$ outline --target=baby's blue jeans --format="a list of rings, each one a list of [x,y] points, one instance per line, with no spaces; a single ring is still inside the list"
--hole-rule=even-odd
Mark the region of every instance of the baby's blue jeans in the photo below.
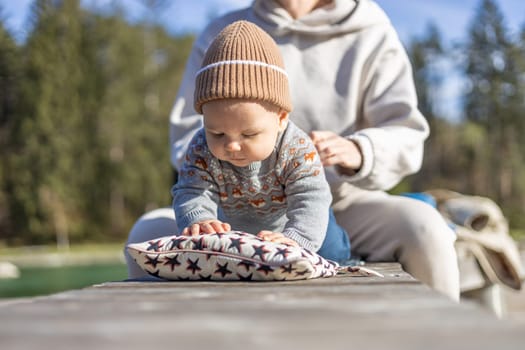
[[[350,247],[351,247],[347,232],[340,226],[337,223],[331,208],[329,211],[329,219],[328,226],[325,238],[321,247],[316,253],[320,255],[326,259],[342,263],[350,259]]]

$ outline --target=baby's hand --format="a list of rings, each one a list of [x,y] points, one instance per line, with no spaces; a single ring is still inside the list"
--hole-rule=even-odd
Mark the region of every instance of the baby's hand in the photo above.
[[[195,223],[183,229],[182,235],[187,236],[195,236],[199,234],[205,234],[220,233],[230,231],[232,227],[228,223],[224,223],[218,220],[207,220]]]
[[[295,241],[283,235],[282,233],[263,230],[258,233],[257,236],[265,241],[269,241],[277,243],[282,243],[291,246],[299,246],[299,244]]]

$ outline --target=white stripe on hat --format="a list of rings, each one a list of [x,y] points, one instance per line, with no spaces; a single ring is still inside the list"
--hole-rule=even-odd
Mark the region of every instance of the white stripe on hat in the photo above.
[[[198,70],[195,76],[197,76],[203,72],[212,68],[223,65],[231,65],[238,64],[253,65],[260,66],[278,71],[284,75],[288,78],[288,74],[285,70],[278,66],[269,64],[264,62],[251,60],[229,60],[227,61],[221,61],[209,64],[205,66]]]

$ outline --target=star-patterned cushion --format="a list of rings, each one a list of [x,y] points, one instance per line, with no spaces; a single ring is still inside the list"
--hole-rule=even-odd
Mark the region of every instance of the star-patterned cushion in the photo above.
[[[340,266],[334,262],[326,260],[317,254],[306,249],[262,240],[254,235],[237,231],[231,231],[226,233],[205,234],[196,236],[167,236],[145,242],[129,244],[127,250],[141,268],[150,275],[170,280],[204,280],[225,281],[229,280],[254,281],[296,280],[335,276]]]

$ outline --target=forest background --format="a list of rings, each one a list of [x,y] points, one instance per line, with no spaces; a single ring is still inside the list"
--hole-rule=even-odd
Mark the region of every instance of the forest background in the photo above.
[[[55,244],[62,246],[91,242],[123,242],[135,220],[146,211],[171,204],[170,190],[175,178],[169,160],[168,117],[194,36],[169,34],[155,19],[163,1],[143,0],[151,15],[137,23],[129,23],[118,6],[103,14],[81,8],[79,0],[34,0],[30,12],[31,29],[22,43],[16,40],[6,27],[0,12],[0,246]],[[437,188],[490,197],[501,206],[516,237],[525,231],[525,22],[517,35],[511,35],[505,25],[505,19],[495,0],[480,0],[464,42],[450,44],[443,40],[439,28],[430,22],[424,34],[404,43],[413,65],[420,106],[431,126],[432,134],[427,142],[423,167],[418,174],[409,177],[391,192],[420,191]],[[451,120],[442,115],[437,92],[442,89],[450,70],[442,68],[449,64],[465,78],[462,94],[461,118]]]

